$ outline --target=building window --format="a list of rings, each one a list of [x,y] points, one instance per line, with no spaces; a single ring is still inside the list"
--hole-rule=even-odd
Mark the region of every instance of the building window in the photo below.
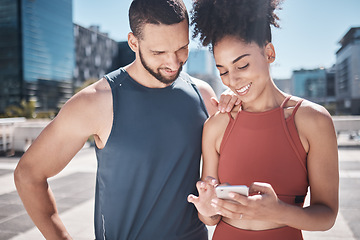
[[[79,71],[78,67],[75,67],[74,69],[74,73],[73,74],[76,79],[79,75]]]
[[[101,64],[101,58],[98,54],[95,58],[95,66],[99,67]]]
[[[92,51],[91,46],[86,46],[85,53],[88,58],[90,56]]]
[[[96,43],[97,41],[97,34],[93,33],[91,36],[91,39],[92,43]]]
[[[74,28],[74,35],[76,38],[79,34],[79,28],[80,27],[76,26]]]
[[[88,80],[90,76],[90,72],[89,69],[85,69],[84,72],[84,77],[85,81],[87,78]]]
[[[349,88],[348,89],[349,81],[349,59],[347,58],[338,65],[338,85],[339,93],[347,93]]]

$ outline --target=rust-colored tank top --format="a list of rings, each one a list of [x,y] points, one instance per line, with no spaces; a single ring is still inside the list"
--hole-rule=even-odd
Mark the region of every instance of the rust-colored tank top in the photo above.
[[[218,173],[220,183],[228,183],[232,185],[249,185],[254,182],[263,182],[271,184],[280,199],[289,204],[302,206],[307,192],[308,184],[307,168],[306,166],[307,154],[304,149],[300,140],[295,124],[294,117],[302,101],[299,101],[294,108],[291,116],[285,119],[284,112],[284,106],[290,98],[290,96],[284,100],[280,107],[266,112],[254,113],[244,111],[240,111],[234,119],[230,116],[230,121],[226,129],[220,148],[220,155]]]

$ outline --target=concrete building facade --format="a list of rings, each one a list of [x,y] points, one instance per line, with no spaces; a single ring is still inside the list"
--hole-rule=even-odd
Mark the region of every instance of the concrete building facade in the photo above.
[[[74,84],[75,88],[80,87],[86,80],[93,79],[99,79],[105,74],[113,69],[113,62],[117,57],[119,48],[118,47],[118,43],[114,40],[108,37],[109,36],[105,33],[100,32],[99,26],[91,26],[87,28],[74,24],[74,28],[76,59],[76,63],[74,71]]]
[[[341,47],[336,53],[336,94],[337,114],[343,114],[360,115],[360,26],[355,28],[351,28],[340,41]]]

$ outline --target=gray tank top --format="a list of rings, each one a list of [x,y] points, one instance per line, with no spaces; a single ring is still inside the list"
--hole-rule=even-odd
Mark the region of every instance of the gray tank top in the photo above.
[[[197,89],[187,74],[181,73],[178,79],[168,87],[162,88],[148,88],[133,80],[124,69],[119,69],[105,76],[111,87],[113,98],[113,126],[106,145],[103,149],[96,149],[98,164],[96,184],[95,209],[95,234],[97,240],[148,239],[200,240],[207,239],[207,231],[205,226],[198,218],[196,208],[191,204],[187,202],[187,196],[191,193],[196,193],[196,183],[199,179],[199,170],[201,151],[201,142],[203,125],[208,116],[204,103]]]

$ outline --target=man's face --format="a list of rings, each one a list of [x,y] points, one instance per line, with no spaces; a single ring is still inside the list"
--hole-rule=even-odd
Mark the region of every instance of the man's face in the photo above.
[[[181,71],[182,71],[182,67],[183,63],[182,62],[180,68],[176,71],[172,71],[176,74],[167,76],[161,73],[161,68],[154,69],[150,67],[150,64],[146,62],[141,51],[141,49],[139,49],[139,55],[142,66],[154,77],[161,82],[168,85],[175,81],[178,77]],[[163,70],[171,72],[172,70],[165,67],[165,69]]]
[[[188,56],[189,35],[188,24],[186,20],[185,20],[177,24],[169,25],[164,25],[146,24],[143,29],[142,37],[139,41],[138,55],[141,63],[145,70],[160,82],[168,85],[177,79]]]

